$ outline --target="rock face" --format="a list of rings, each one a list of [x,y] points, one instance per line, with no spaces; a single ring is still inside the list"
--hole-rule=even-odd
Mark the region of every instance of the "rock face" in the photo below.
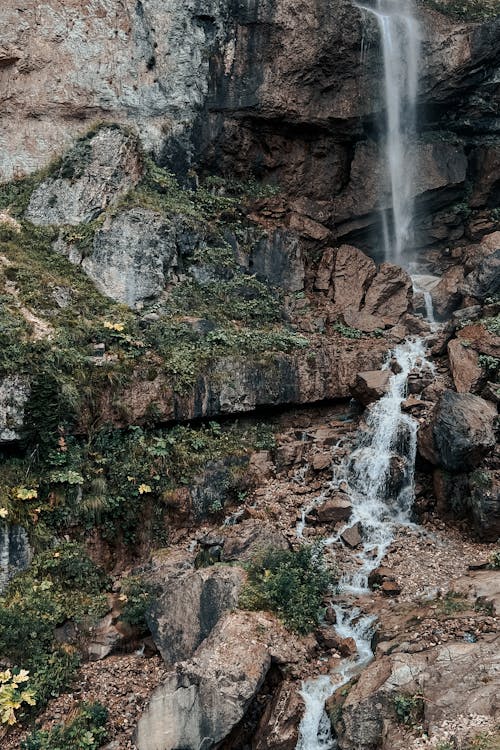
[[[394,699],[396,695],[410,696],[423,695],[422,714],[419,722],[433,730],[444,719],[467,716],[472,713],[487,716],[494,716],[497,708],[497,674],[499,666],[498,637],[488,636],[479,643],[454,642],[415,654],[398,653],[378,659],[364,671],[362,679],[351,689],[342,709],[342,721],[336,724],[339,746],[343,750],[402,750],[408,741],[402,738],[397,724],[394,720]]]
[[[32,552],[30,547],[27,532],[19,525],[10,526],[3,523],[0,526],[0,595],[10,579],[17,573],[27,568],[31,560]]]
[[[164,582],[160,583],[162,591],[148,619],[148,623],[154,640],[165,662],[171,665],[178,661],[190,658],[198,647],[209,635],[223,614],[236,606],[244,575],[242,569],[235,567],[213,566],[195,571],[191,570],[179,578],[177,571]]]
[[[179,663],[174,671],[169,673],[165,681],[153,694],[150,702],[137,727],[135,742],[140,750],[175,750],[179,748],[213,748],[238,724],[263,682],[271,663],[271,657],[264,636],[266,632],[262,615],[238,611],[225,616],[218,624],[210,637],[203,643],[190,661]]]
[[[0,380],[0,444],[19,440],[21,431],[23,426],[24,412],[24,408],[29,397],[30,389],[29,384],[24,377],[16,375],[7,376]]]
[[[117,202],[121,196],[137,184],[143,171],[137,145],[137,138],[117,128],[102,128],[94,135],[78,142],[66,153],[59,169],[55,175],[44,180],[33,192],[26,214],[27,218],[35,224],[47,225],[56,224],[65,224],[74,225],[92,221],[109,206]]]
[[[492,404],[476,396],[469,394],[458,394],[448,390],[443,393],[434,411],[431,423],[432,442],[427,441],[425,430],[419,442],[420,450],[426,458],[450,471],[458,471],[471,470],[478,466],[484,456],[493,450],[495,443],[494,423],[496,418],[496,411]]]

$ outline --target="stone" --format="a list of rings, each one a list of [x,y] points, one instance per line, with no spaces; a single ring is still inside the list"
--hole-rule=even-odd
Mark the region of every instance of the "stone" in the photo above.
[[[493,298],[499,294],[500,290],[500,241],[496,250],[483,258],[474,270],[464,278],[462,289],[462,293],[483,301],[487,298]]]
[[[434,410],[431,418],[433,443],[437,463],[449,471],[465,471],[475,469],[484,457],[494,449],[496,443],[495,438],[494,426],[497,414],[493,405],[479,397],[471,394],[457,394],[450,390],[445,390]]]
[[[23,527],[17,524],[11,525],[7,523],[2,519],[0,522],[0,594],[3,592],[11,578],[28,567],[31,561],[33,552],[29,543],[28,535]]]
[[[153,580],[162,588],[147,619],[152,636],[164,661],[169,665],[191,657],[200,644],[205,640],[225,612],[236,607],[244,575],[240,568],[217,565],[197,570],[189,569],[181,575],[176,569],[164,579],[154,576]]]
[[[478,362],[478,356],[477,352],[469,347],[465,347],[459,339],[453,339],[448,344],[448,356],[453,379],[457,393],[467,393],[476,389],[483,376],[483,372]]]
[[[265,523],[260,520],[247,519],[224,532],[224,540],[223,558],[225,562],[241,561],[246,563],[261,552],[268,549],[289,549],[288,541],[282,533],[269,523]]]
[[[326,452],[324,453],[318,453],[313,455],[311,463],[312,467],[315,471],[321,471],[330,467],[332,462],[332,457],[330,452]]]
[[[174,670],[168,673],[164,681],[153,693],[148,706],[138,724],[134,739],[139,750],[174,750],[178,748],[212,748],[224,739],[243,717],[252,700],[259,691],[271,664],[271,657],[267,645],[267,628],[258,626],[263,618],[260,614],[237,611],[225,615],[190,660],[179,663]]]
[[[487,542],[496,542],[500,537],[500,474],[499,470],[493,471],[484,468],[480,468],[468,475],[469,496],[467,504],[468,514],[472,520],[475,531],[481,540]]]
[[[271,477],[273,473],[274,465],[271,459],[270,451],[258,451],[250,456],[249,464],[248,468],[249,472],[253,473],[258,481],[262,481],[263,479],[267,479]]]
[[[398,596],[401,592],[401,586],[395,581],[384,580],[381,585],[380,589],[383,595],[389,597],[394,597]]]
[[[276,750],[295,750],[298,740],[298,728],[304,709],[303,701],[299,694],[297,682],[289,680],[284,680],[274,693],[272,700],[268,703],[260,720],[252,742],[253,750],[268,750],[272,748]]]
[[[390,378],[392,374],[390,370],[380,370],[376,371],[361,372],[357,373],[355,382],[350,389],[353,397],[365,406],[381,398],[388,390]]]
[[[324,250],[316,273],[314,284],[314,288],[319,291],[328,291],[332,282],[332,275],[334,271],[335,263],[335,250],[330,247]]]
[[[395,581],[395,576],[394,572],[391,568],[384,566],[380,566],[369,573],[368,580],[368,585],[372,588],[376,586],[380,586],[384,581]]]
[[[458,308],[462,298],[462,287],[464,279],[464,271],[462,266],[453,266],[445,271],[437,285],[431,290],[432,299],[435,312],[440,318],[444,318]]]
[[[19,375],[8,375],[0,379],[0,445],[3,443],[10,443],[20,439],[24,421],[24,410],[30,394],[30,386],[26,377]]]
[[[268,233],[251,243],[248,257],[243,260],[250,273],[256,274],[257,278],[268,283],[273,286],[279,287],[289,292],[298,292],[304,288],[305,268],[305,262],[302,245],[296,233],[292,231],[276,230]]]
[[[318,634],[318,640],[325,649],[337,651],[342,657],[347,658],[357,654],[357,647],[354,638],[350,637],[341,637],[333,628],[322,628]]]
[[[378,272],[367,290],[364,302],[364,312],[383,320],[386,324],[396,325],[400,319],[410,308],[413,290],[413,285],[410,277],[401,267],[390,263],[381,263]]]
[[[345,493],[336,493],[333,497],[329,498],[321,505],[315,509],[314,514],[320,524],[328,524],[334,525],[339,522],[343,522],[348,521],[352,513],[352,505],[348,497]]]
[[[107,207],[116,203],[123,195],[137,184],[142,174],[142,161],[138,149],[137,138],[118,128],[103,127],[88,139],[76,143],[65,156],[59,169],[54,175],[47,178],[36,188],[31,197],[25,216],[36,225],[74,225],[89,222],[98,217]]]
[[[358,522],[341,533],[341,538],[347,546],[353,549],[357,547],[361,544],[362,539],[361,532],[361,527]]]
[[[350,310],[359,310],[367,288],[376,274],[376,267],[374,261],[366,256],[363,252],[350,245],[341,245],[336,252],[333,280],[334,290],[334,302],[339,311]]]

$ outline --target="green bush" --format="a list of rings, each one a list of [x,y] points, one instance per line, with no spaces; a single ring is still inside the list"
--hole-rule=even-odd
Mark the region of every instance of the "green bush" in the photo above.
[[[21,744],[21,750],[97,750],[107,738],[106,724],[108,719],[108,710],[99,703],[89,704],[84,703],[80,707],[76,715],[64,724],[59,724],[48,730],[35,729]]]
[[[261,553],[248,565],[248,581],[240,595],[239,606],[248,609],[268,609],[276,613],[282,620],[287,628],[301,634],[309,633],[319,622],[322,612],[322,602],[324,594],[333,583],[333,576],[326,568],[317,550],[304,545],[297,552],[285,550],[270,549]]]
[[[414,726],[422,720],[424,711],[424,704],[423,697],[419,695],[411,695],[397,694],[393,700],[397,720],[401,723],[410,726]]]
[[[156,588],[142,579],[138,576],[130,576],[122,581],[120,595],[120,599],[123,603],[120,616],[121,620],[132,626],[139,627],[143,629],[147,629],[146,614],[155,599]]]

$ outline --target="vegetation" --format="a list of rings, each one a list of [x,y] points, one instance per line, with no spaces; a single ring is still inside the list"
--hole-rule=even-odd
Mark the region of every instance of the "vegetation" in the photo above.
[[[349,326],[341,322],[334,323],[333,329],[340,333],[343,337],[355,340],[358,340],[362,338],[378,338],[384,335],[382,329],[377,329],[371,333],[367,333],[355,328]]]
[[[71,619],[82,632],[107,611],[107,603],[103,593],[107,586],[107,579],[93,564],[78,544],[67,542],[37,555],[28,571],[17,576],[9,585],[0,601],[0,658],[7,659],[14,665],[13,674],[30,674],[30,690],[38,708],[42,708],[49,699],[68,686],[79,663],[78,653],[75,644],[59,644],[55,638],[55,628]]]
[[[23,704],[35,706],[35,698],[34,691],[26,686],[29,679],[29,672],[26,670],[13,670],[8,669],[0,673],[0,724],[5,725],[13,725],[17,720],[16,711],[21,708]]]
[[[491,554],[488,563],[488,568],[491,569],[496,570],[500,570],[500,549],[498,550],[497,550]]]
[[[65,724],[59,724],[48,730],[35,729],[21,744],[21,750],[97,750],[107,738],[106,724],[108,719],[108,711],[99,703],[88,704],[83,703],[72,717]]]
[[[141,579],[139,576],[130,576],[121,582],[120,600],[122,603],[120,619],[130,625],[143,629],[147,629],[146,614],[155,599],[156,593],[155,587]]]
[[[424,4],[454,19],[462,21],[483,21],[497,16],[499,11],[498,0],[423,0]]]
[[[451,615],[469,609],[469,605],[464,595],[453,591],[449,591],[445,595],[438,603],[438,607],[441,613],[445,615]]]
[[[412,727],[418,725],[423,718],[424,706],[423,696],[419,695],[412,695],[398,694],[394,696],[393,702],[397,720],[401,723]]]
[[[333,575],[326,569],[318,551],[311,547],[303,546],[297,551],[268,549],[256,557],[248,566],[248,581],[240,596],[239,604],[244,609],[269,609],[278,615],[287,628],[301,634],[309,633],[319,622],[323,612],[322,600],[329,587],[333,584]]]

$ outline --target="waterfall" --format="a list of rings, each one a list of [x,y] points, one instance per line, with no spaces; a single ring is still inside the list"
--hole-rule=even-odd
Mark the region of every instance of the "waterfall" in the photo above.
[[[374,6],[360,3],[359,7],[375,16],[378,24],[383,54],[384,74],[384,104],[386,120],[385,135],[385,147],[388,188],[390,192],[390,217],[382,211],[382,233],[386,260],[400,263],[404,253],[411,241],[414,201],[415,164],[413,155],[416,130],[416,107],[420,41],[419,26],[413,14],[410,0],[377,0]]]
[[[387,393],[369,409],[365,428],[358,431],[354,448],[334,476],[329,489],[341,488],[348,494],[352,504],[352,514],[349,522],[334,535],[322,542],[325,546],[340,543],[342,533],[355,523],[360,523],[362,530],[362,548],[354,557],[354,570],[344,573],[340,582],[341,595],[360,595],[368,592],[368,574],[379,566],[392,540],[396,525],[410,523],[414,492],[414,470],[416,450],[417,423],[402,411],[401,405],[406,396],[407,379],[411,371],[433,367],[425,358],[425,343],[419,338],[396,347],[387,363],[396,362],[395,372],[390,379]],[[353,637],[357,646],[357,655],[341,662],[338,670],[331,675],[309,680],[303,684],[301,692],[306,708],[300,727],[297,750],[329,750],[336,747],[324,708],[325,701],[333,692],[346,683],[372,659],[370,646],[373,618],[363,616],[357,608],[353,608],[348,600],[345,604],[335,606],[336,630],[341,637]],[[300,536],[306,520],[305,516],[297,531]]]

